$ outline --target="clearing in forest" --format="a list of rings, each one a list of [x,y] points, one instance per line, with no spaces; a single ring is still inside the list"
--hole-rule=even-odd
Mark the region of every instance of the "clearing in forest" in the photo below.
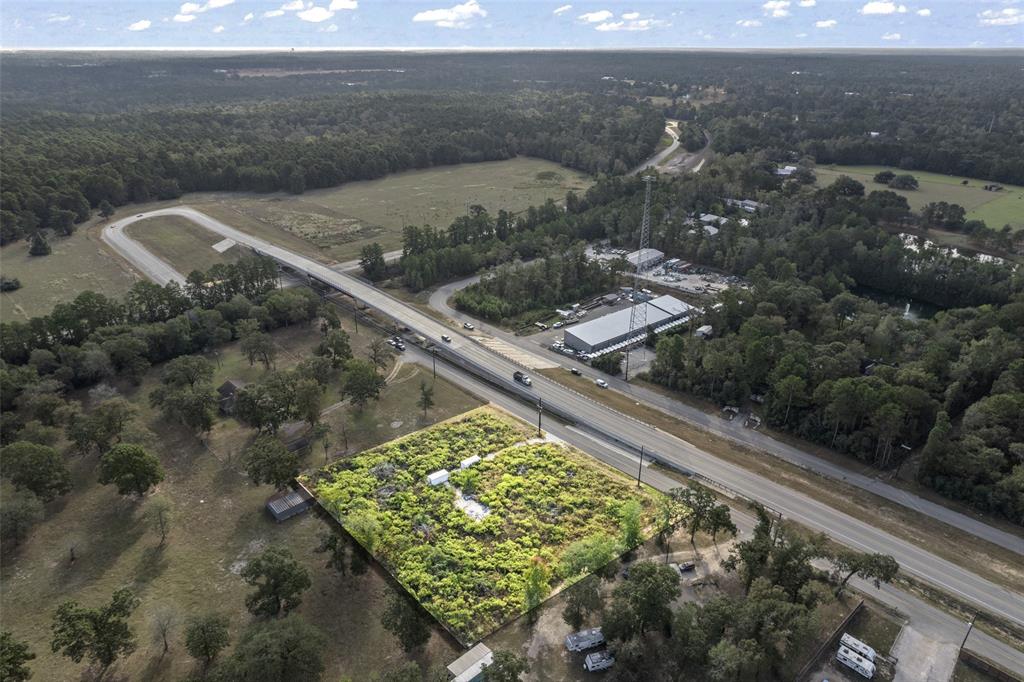
[[[877,190],[889,190],[887,186],[873,181],[874,174],[884,170],[890,170],[897,174],[909,174],[917,178],[920,187],[916,190],[890,190],[906,197],[912,210],[919,211],[927,203],[943,201],[964,206],[967,220],[983,220],[989,228],[998,230],[1007,224],[1016,229],[1024,229],[1024,187],[1002,183],[914,170],[909,171],[883,166],[853,166],[830,165],[815,167],[818,187],[830,186],[840,175],[846,175],[862,183],[866,193]],[[995,184],[1004,188],[999,191],[986,191],[983,186]]]
[[[657,494],[561,443],[531,438],[534,432],[522,423],[487,406],[338,462],[303,480],[322,504],[408,591],[464,645],[473,642],[536,605],[538,600],[571,584],[599,567],[564,562],[567,548],[580,541],[609,548],[613,556],[637,544],[654,522]],[[431,485],[427,475],[442,470],[450,472],[447,482]]]

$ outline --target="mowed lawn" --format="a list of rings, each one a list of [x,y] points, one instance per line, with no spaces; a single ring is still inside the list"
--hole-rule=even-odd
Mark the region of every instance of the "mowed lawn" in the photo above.
[[[0,270],[5,276],[19,279],[23,287],[17,291],[0,293],[0,321],[22,320],[49,313],[56,304],[72,300],[80,292],[88,289],[110,296],[122,296],[136,280],[130,270],[100,244],[98,234],[82,225],[71,237],[50,237],[52,252],[49,256],[32,257],[28,254],[29,244],[23,240],[0,247]]]
[[[171,681],[183,679],[198,670],[183,648],[181,623],[174,630],[169,655],[161,657],[162,645],[154,641],[152,619],[157,610],[171,609],[182,619],[211,610],[230,616],[233,642],[253,619],[244,608],[244,597],[252,590],[237,575],[248,559],[271,545],[285,546],[309,571],[313,582],[297,612],[327,635],[325,679],[368,680],[373,673],[402,666],[409,660],[379,620],[394,583],[374,565],[362,576],[343,576],[326,567],[326,556],[315,552],[321,534],[331,526],[312,512],[281,524],[275,523],[262,507],[274,489],[249,483],[240,457],[253,432],[232,419],[219,419],[207,443],[165,421],[147,405],[147,394],[156,384],[159,368],[152,369],[139,387],[117,387],[137,407],[139,422],[155,433],[151,447],[166,469],[166,478],[156,491],[173,505],[172,529],[164,547],[159,547],[159,536],[142,521],[147,502],[120,499],[112,488],[96,482],[97,455],[69,456],[75,487],[71,493],[52,504],[22,546],[4,557],[0,582],[4,629],[27,641],[38,657],[31,665],[36,680],[73,680],[86,668],[49,651],[50,627],[55,609],[66,598],[91,606],[106,602],[115,588],[129,585],[142,600],[129,622],[138,639],[138,650],[118,665],[114,679]],[[355,453],[479,406],[481,401],[439,378],[435,385],[435,405],[425,418],[416,403],[420,381],[431,382],[430,370],[413,364],[385,370],[393,378],[377,403],[371,402],[361,414],[344,404],[330,412],[330,451],[338,456]],[[287,368],[309,354],[319,335],[314,326],[303,325],[275,332],[278,370]],[[218,365],[214,385],[227,378],[258,379],[265,370],[249,366],[233,344],[211,358]],[[446,664],[458,656],[452,642],[435,628],[435,636],[416,660],[424,664]],[[356,355],[366,358],[366,348],[375,337],[362,326],[358,335],[347,325]],[[326,457],[319,443],[303,462],[310,469],[322,466]],[[76,562],[69,563],[70,547],[75,547]]]
[[[815,167],[818,187],[828,186],[841,175],[847,175],[864,184],[866,192],[888,189],[888,187],[873,181],[874,174],[888,169],[898,174],[910,174],[919,180],[919,189],[910,191],[892,190],[906,197],[912,209],[917,211],[930,202],[945,201],[963,206],[967,211],[967,219],[983,220],[989,228],[998,229],[1007,224],[1017,229],[1024,229],[1024,187],[1000,183],[1004,188],[1000,193],[983,190],[984,185],[993,183],[989,181],[918,171],[909,171],[881,166],[850,166],[831,165]],[[962,184],[966,179],[967,185]]]
[[[205,271],[217,263],[233,262],[239,256],[239,248],[233,247],[221,254],[212,247],[224,239],[181,216],[158,216],[139,221],[130,225],[127,229],[128,235],[142,244],[150,251],[185,275],[195,270]]]
[[[503,209],[515,214],[551,199],[562,201],[568,191],[583,192],[593,183],[587,176],[549,161],[520,157],[510,160],[451,166],[399,173],[375,180],[349,183],[337,188],[309,191],[302,195],[209,195],[186,202],[229,224],[277,241],[273,233],[300,238],[317,250],[321,257],[342,262],[358,258],[363,246],[377,241],[387,250],[400,249],[402,227],[411,224],[446,228],[454,218],[465,213],[470,205],[480,204],[493,213]]]

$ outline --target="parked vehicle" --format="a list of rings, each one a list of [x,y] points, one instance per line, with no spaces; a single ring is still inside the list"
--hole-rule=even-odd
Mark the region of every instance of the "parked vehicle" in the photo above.
[[[595,383],[598,387],[603,388],[608,388],[609,384],[603,379],[599,378],[595,380]]]
[[[394,347],[400,352],[402,352],[406,350],[406,345],[402,342],[397,342]]]
[[[582,373],[578,368],[573,367],[569,369],[571,370],[570,371],[573,375],[580,376],[582,375]]]
[[[468,322],[464,322],[463,324],[463,328],[469,330],[473,330],[476,328],[475,327],[472,323]]]
[[[576,356],[576,351],[570,348],[563,348],[561,352],[566,355],[572,356]]]
[[[601,651],[589,654],[585,657],[584,668],[587,672],[592,672],[609,669],[614,665],[615,659],[608,651]]]
[[[452,339],[449,335],[445,334],[444,333],[441,337],[442,341],[446,343],[452,343]]]
[[[532,386],[532,381],[529,376],[524,373],[520,371],[516,371],[513,375],[514,380],[526,386]]]
[[[605,643],[605,638],[600,627],[595,627],[567,635],[565,639],[565,646],[570,651],[577,652],[596,647]]]
[[[538,328],[543,331],[548,329],[547,325],[541,322],[535,322],[534,325]]]
[[[840,640],[840,644],[846,647],[869,661],[874,662],[877,654],[873,648],[860,640],[844,632]]]
[[[558,321],[553,324],[553,328],[557,329],[562,327],[563,325],[564,327],[564,322],[562,321]]]
[[[837,661],[852,669],[867,679],[872,679],[875,672],[875,665],[870,661],[845,646],[840,645],[837,652],[836,657]]]

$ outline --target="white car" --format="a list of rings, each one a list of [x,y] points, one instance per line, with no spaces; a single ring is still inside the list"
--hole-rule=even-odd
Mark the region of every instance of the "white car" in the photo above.
[[[465,329],[469,330],[473,330],[476,328],[475,327],[472,323],[468,322],[464,322],[463,327]]]
[[[443,334],[441,337],[442,341],[446,343],[451,343],[452,339],[449,335]]]
[[[598,387],[603,388],[608,388],[609,386],[608,382],[603,379],[599,378],[594,382]]]

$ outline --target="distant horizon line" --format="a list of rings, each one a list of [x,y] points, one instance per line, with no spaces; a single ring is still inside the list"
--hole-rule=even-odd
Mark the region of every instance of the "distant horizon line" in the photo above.
[[[235,47],[158,46],[150,47],[7,47],[0,45],[0,53],[35,52],[275,52],[604,52],[729,52],[733,53],[756,52],[867,52],[901,53],[918,52],[987,52],[1024,53],[1024,48],[1018,47],[957,46],[943,47],[855,46],[844,47],[826,46],[776,47],[656,47],[534,47],[512,46],[486,47],[419,46],[415,47],[390,46],[382,47],[309,47],[270,46],[266,47],[243,46]]]

